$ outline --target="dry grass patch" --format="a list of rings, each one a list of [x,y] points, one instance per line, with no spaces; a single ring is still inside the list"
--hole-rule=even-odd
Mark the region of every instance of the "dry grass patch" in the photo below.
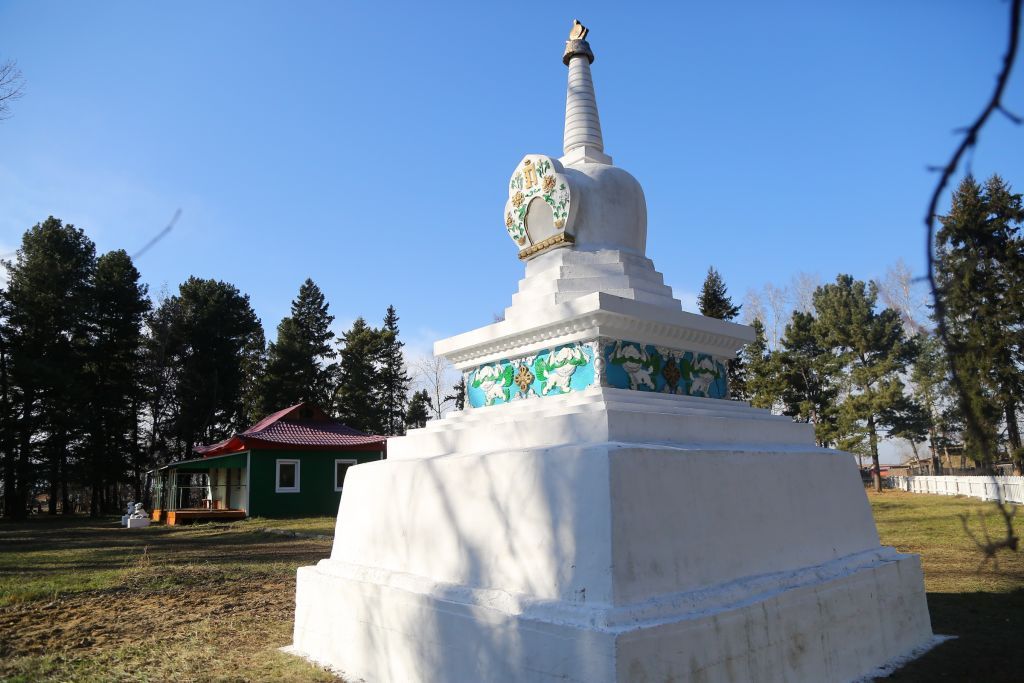
[[[271,536],[221,525],[176,528],[156,527],[131,532],[119,528],[116,521],[34,520],[26,524],[0,525],[0,606],[0,679],[14,681],[266,681],[336,681],[336,677],[276,649],[290,643],[294,606],[295,569],[329,555],[329,542]],[[5,545],[9,537],[23,537],[11,547]]]
[[[1019,647],[1024,634],[1024,553],[1002,552],[997,557],[998,564],[984,560],[983,554],[963,530],[959,515],[967,515],[972,530],[979,535],[984,519],[990,533],[996,535],[1004,532],[1003,522],[994,505],[976,499],[887,491],[881,494],[868,493],[882,543],[921,556],[928,602],[933,628],[936,633],[957,636],[891,676],[886,680],[914,682],[953,681],[1015,682],[1024,680],[1024,651]],[[1024,531],[1023,518],[1018,524],[1018,536]]]
[[[336,681],[330,674],[276,649],[291,642],[296,568],[330,555],[330,541],[264,534],[255,530],[267,527],[318,535],[333,534],[333,517],[298,520],[251,520],[173,528],[158,526],[128,532],[115,520],[43,518],[20,524],[0,523],[0,681]],[[1020,681],[1024,664],[1024,554],[1001,553],[998,568],[987,562],[963,530],[958,515],[968,514],[977,529],[976,511],[994,515],[992,506],[979,500],[889,492],[869,495],[883,544],[922,555],[930,611],[935,632],[959,636],[891,676],[896,681]],[[990,518],[990,531],[999,532],[998,518]]]

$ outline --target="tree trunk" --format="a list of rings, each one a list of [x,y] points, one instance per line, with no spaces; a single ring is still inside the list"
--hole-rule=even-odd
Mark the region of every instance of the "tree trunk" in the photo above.
[[[139,427],[139,402],[133,399],[132,406],[132,446],[131,450],[132,456],[132,482],[134,497],[135,501],[142,501],[141,473],[140,462],[142,458]]]
[[[942,466],[938,451],[935,445],[936,433],[934,426],[929,428],[929,448],[931,459],[933,464],[933,468],[936,474],[942,474]]]
[[[57,506],[59,491],[59,467],[57,458],[51,447],[48,451],[49,469],[49,483],[48,490],[49,494],[48,507],[48,515],[57,515]]]
[[[868,420],[869,437],[872,460],[872,478],[875,491],[881,494],[882,490],[880,468],[880,464],[878,452],[878,443],[876,427],[873,415]]]
[[[1005,416],[1007,424],[1007,434],[1010,445],[1013,449],[1018,449],[1022,446],[1020,431],[1017,419],[1017,411],[1015,402],[1011,400],[1005,404]]]
[[[69,495],[69,491],[68,478],[66,472],[66,459],[63,455],[64,451],[62,450],[61,484],[62,502],[62,515],[68,515],[73,514],[75,510]]]
[[[1017,411],[1015,402],[1011,400],[1005,404],[1005,416],[1007,428],[1007,436],[1009,444],[1010,457],[1013,464],[1015,474],[1019,474],[1022,470],[1022,459],[1024,459],[1024,452],[1021,448],[1021,438],[1019,426],[1017,420]]]
[[[5,516],[12,517],[17,501],[16,452],[14,446],[14,427],[15,423],[12,406],[10,402],[9,381],[7,370],[7,360],[6,347],[0,342],[0,419],[2,423],[0,430],[0,450],[3,462],[3,499],[1,507]]]
[[[13,500],[13,508],[7,513],[14,519],[24,519],[27,515],[30,495],[31,467],[30,458],[32,433],[29,427],[34,399],[34,391],[26,386],[24,390],[21,412],[21,419],[18,426],[19,438]]]

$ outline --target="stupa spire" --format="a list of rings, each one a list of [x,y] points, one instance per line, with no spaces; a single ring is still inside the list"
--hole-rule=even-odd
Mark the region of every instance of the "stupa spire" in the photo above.
[[[590,65],[595,59],[586,37],[590,30],[575,19],[566,44],[563,61],[569,68],[563,148],[564,154],[563,163],[590,162],[612,164],[611,158],[605,154],[601,129]]]

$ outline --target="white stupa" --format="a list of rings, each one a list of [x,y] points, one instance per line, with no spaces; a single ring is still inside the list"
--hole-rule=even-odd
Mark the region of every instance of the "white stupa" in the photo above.
[[[605,154],[590,68],[594,56],[577,21],[564,52],[569,74],[563,157],[527,154],[513,172],[503,218],[526,270],[503,321],[435,343],[435,349],[464,373],[468,388],[466,409],[388,442],[389,459],[352,468],[347,476],[331,558],[299,569],[293,651],[342,671],[349,679],[376,682],[576,681],[581,683],[688,681],[849,681],[926,646],[932,638],[918,558],[881,546],[852,456],[815,446],[811,427],[728,399],[725,362],[753,337],[750,328],[684,312],[646,255],[646,204],[640,184]]]

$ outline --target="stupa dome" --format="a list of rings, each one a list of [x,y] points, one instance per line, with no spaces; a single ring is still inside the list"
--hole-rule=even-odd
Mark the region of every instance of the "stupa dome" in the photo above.
[[[644,257],[646,246],[647,224],[646,200],[641,185],[630,173],[618,167],[601,163],[578,163],[566,166],[565,174],[574,188],[579,190],[575,226],[575,249],[582,251],[594,251],[611,248]]]

